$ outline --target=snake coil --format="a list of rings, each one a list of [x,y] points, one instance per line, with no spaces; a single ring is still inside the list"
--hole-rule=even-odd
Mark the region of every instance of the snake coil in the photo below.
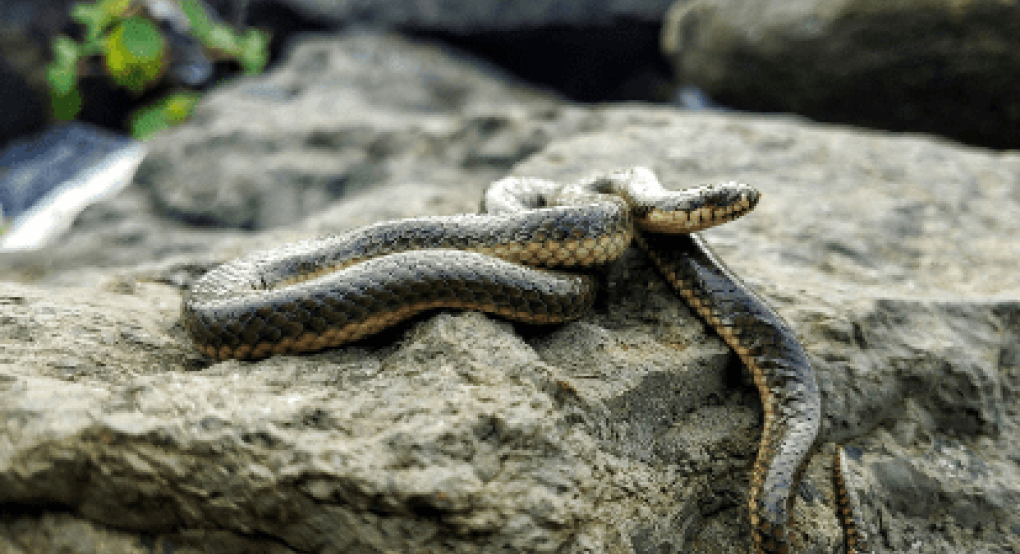
[[[408,219],[371,225],[339,236],[310,240],[248,256],[215,268],[193,284],[186,296],[182,312],[183,324],[200,351],[215,359],[257,359],[272,355],[307,352],[346,344],[436,307],[478,310],[530,323],[557,323],[581,318],[594,301],[595,285],[590,276],[562,271],[596,266],[615,261],[634,240],[689,306],[712,326],[751,371],[764,408],[764,427],[752,475],[749,504],[752,539],[757,554],[790,554],[792,503],[818,434],[821,419],[820,394],[812,366],[790,326],[716,257],[696,231],[741,217],[755,207],[761,195],[752,188],[737,182],[666,192],[650,170],[640,167],[564,186],[540,179],[506,178],[491,185],[483,201],[486,214]],[[865,547],[852,536],[860,526],[849,515],[844,518],[848,554],[863,554]],[[836,478],[841,512],[850,514],[841,465],[837,465]]]

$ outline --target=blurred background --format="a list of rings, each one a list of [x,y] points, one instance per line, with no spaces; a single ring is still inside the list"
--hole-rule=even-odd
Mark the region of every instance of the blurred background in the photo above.
[[[5,0],[0,7],[0,205],[4,219],[3,250],[38,248],[67,229],[83,207],[121,191],[149,150],[143,142],[165,129],[186,123],[207,93],[243,77],[278,70],[295,42],[308,35],[402,37],[401,47],[466,65],[492,78],[566,104],[640,102],[693,110],[728,110],[801,116],[815,121],[883,130],[925,133],[961,143],[995,149],[1015,149],[1020,143],[1020,11],[1015,2],[927,0],[783,0],[752,2],[736,0],[209,0]],[[169,212],[195,223],[254,229],[275,224],[257,213],[208,214],[202,209],[173,210],[178,202],[164,201]],[[469,85],[439,78],[427,82],[435,109],[463,112]],[[386,72],[367,65],[347,77],[384,93],[400,79],[386,83]],[[375,180],[364,167],[343,176],[345,191]],[[412,54],[403,61],[425,72],[429,63]],[[546,137],[534,136],[521,155],[539,148]],[[334,197],[338,184],[323,185],[325,199]],[[366,42],[339,45],[354,55]],[[286,221],[295,214],[283,209],[274,221]],[[503,170],[520,156],[495,164]],[[398,47],[379,42],[372,50]]]

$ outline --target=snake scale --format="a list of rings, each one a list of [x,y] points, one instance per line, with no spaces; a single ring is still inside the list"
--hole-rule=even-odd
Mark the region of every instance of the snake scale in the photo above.
[[[791,534],[792,503],[816,441],[821,420],[820,395],[812,365],[790,326],[714,255],[697,231],[741,217],[755,207],[761,195],[749,186],[736,183],[710,185],[674,192],[664,190],[651,170],[639,167],[565,186],[539,179],[507,178],[493,184],[485,195],[484,214],[417,218],[375,224],[337,236],[305,241],[253,254],[215,268],[192,284],[185,298],[182,311],[183,324],[199,350],[214,359],[257,359],[280,354],[308,352],[352,342],[430,309],[443,308],[478,310],[529,323],[555,323],[579,319],[594,303],[595,281],[590,275],[562,270],[590,268],[615,261],[632,242],[637,242],[684,301],[716,330],[749,369],[758,389],[764,410],[764,427],[751,480],[749,510],[755,554],[790,554],[795,551]],[[845,484],[845,451],[836,448],[834,477],[847,554],[868,553],[855,500]]]

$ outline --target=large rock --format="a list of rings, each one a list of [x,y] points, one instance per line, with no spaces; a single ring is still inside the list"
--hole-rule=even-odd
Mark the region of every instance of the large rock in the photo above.
[[[765,194],[755,213],[704,234],[733,269],[770,300],[799,333],[818,373],[825,413],[820,449],[798,494],[795,519],[806,553],[837,553],[842,535],[832,508],[831,455],[835,441],[849,445],[854,486],[879,552],[1012,552],[1019,546],[1020,458],[1017,414],[1020,409],[1020,284],[1014,265],[1020,246],[1020,156],[949,146],[928,139],[830,129],[787,119],[687,113],[639,106],[584,109],[552,104],[598,126],[550,138],[542,149],[514,166],[441,165],[425,150],[420,175],[410,171],[416,154],[406,153],[390,181],[340,198],[304,220],[254,233],[190,228],[191,249],[161,249],[155,240],[134,260],[118,257],[58,259],[30,273],[0,261],[0,289],[0,503],[0,549],[24,554],[73,548],[75,552],[539,552],[749,552],[746,494],[761,429],[761,403],[733,353],[676,296],[636,249],[610,268],[596,309],[578,322],[550,327],[516,325],[477,313],[445,312],[423,316],[358,344],[307,356],[211,364],[193,350],[179,323],[182,287],[204,267],[251,250],[383,219],[474,210],[482,174],[531,175],[566,181],[615,168],[648,164],[670,188],[734,179],[754,184]],[[388,108],[366,102],[351,117],[369,130],[404,130]],[[250,132],[239,116],[210,125],[222,136]],[[281,117],[312,120],[329,98]],[[219,156],[237,156],[256,168],[271,159],[223,148]],[[521,109],[522,126],[541,117],[542,99]],[[129,208],[114,202],[110,212],[92,210],[95,225]],[[132,189],[127,199],[154,198],[152,184]],[[133,204],[144,211],[169,202]],[[185,130],[159,140],[181,141]]]
[[[531,0],[527,2],[508,2],[500,0],[448,0],[440,1],[392,0],[388,2],[319,0],[274,0],[292,8],[308,18],[346,24],[358,23],[407,28],[442,30],[461,33],[556,26],[588,27],[612,24],[622,19],[658,22],[674,0]]]
[[[220,13],[229,17],[241,5],[250,6],[248,21],[254,26],[271,28],[274,36],[283,40],[297,29],[347,29],[363,27],[388,29],[436,38],[482,57],[534,83],[549,87],[574,100],[592,102],[631,100],[663,101],[670,99],[669,70],[659,50],[658,37],[662,20],[675,0],[532,0],[515,2],[502,0],[342,0],[262,0],[240,3],[229,0],[212,0]]]
[[[350,35],[343,39],[311,38],[296,43],[280,68],[259,79],[249,79],[213,92],[205,98],[194,116],[195,124],[172,130],[157,144],[139,171],[138,181],[150,188],[160,208],[188,222],[253,230],[283,225],[318,210],[336,198],[382,184],[418,181],[447,169],[450,182],[469,174],[477,190],[521,159],[542,148],[553,136],[571,134],[590,124],[587,112],[565,108],[553,97],[519,86],[513,86],[469,63],[456,60],[437,47],[409,42],[396,36]]]
[[[781,0],[750,2],[739,0],[697,0],[677,4],[667,17],[663,29],[663,44],[681,82],[698,86],[721,103],[746,110],[795,112],[817,120],[891,129],[937,133],[962,141],[999,148],[1020,148],[1020,63],[1015,53],[1020,49],[1020,12],[1014,3],[991,0],[956,2],[947,0],[875,1],[843,0]]]

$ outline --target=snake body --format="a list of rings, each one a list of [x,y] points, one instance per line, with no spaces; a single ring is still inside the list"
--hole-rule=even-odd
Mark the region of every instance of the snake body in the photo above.
[[[253,254],[214,269],[194,283],[185,298],[181,319],[200,351],[213,358],[256,359],[278,354],[306,352],[342,345],[378,331],[421,312],[439,307],[477,310],[531,323],[556,323],[580,318],[594,302],[595,284],[591,276],[561,271],[605,264],[618,258],[634,239],[684,300],[718,332],[749,368],[761,396],[766,419],[752,476],[749,506],[753,545],[757,554],[793,553],[790,530],[793,499],[818,434],[821,416],[820,395],[812,367],[794,332],[784,320],[722,263],[695,232],[736,218],[754,209],[760,194],[748,185],[732,183],[666,192],[649,169],[636,168],[566,186],[539,179],[506,178],[491,185],[483,206],[488,214],[408,219],[369,226],[338,236],[301,242],[279,249]],[[837,465],[836,478],[841,513],[850,514],[844,481]],[[848,554],[865,553],[851,541],[855,520],[844,517]]]
[[[760,395],[764,412],[764,427],[757,458],[752,474],[749,506],[754,545],[759,553],[791,552],[789,526],[792,513],[792,502],[820,427],[820,395],[812,366],[791,329],[774,311],[720,262],[698,235],[661,236],[647,235],[640,238],[655,265],[692,308],[716,330],[750,370]]]

